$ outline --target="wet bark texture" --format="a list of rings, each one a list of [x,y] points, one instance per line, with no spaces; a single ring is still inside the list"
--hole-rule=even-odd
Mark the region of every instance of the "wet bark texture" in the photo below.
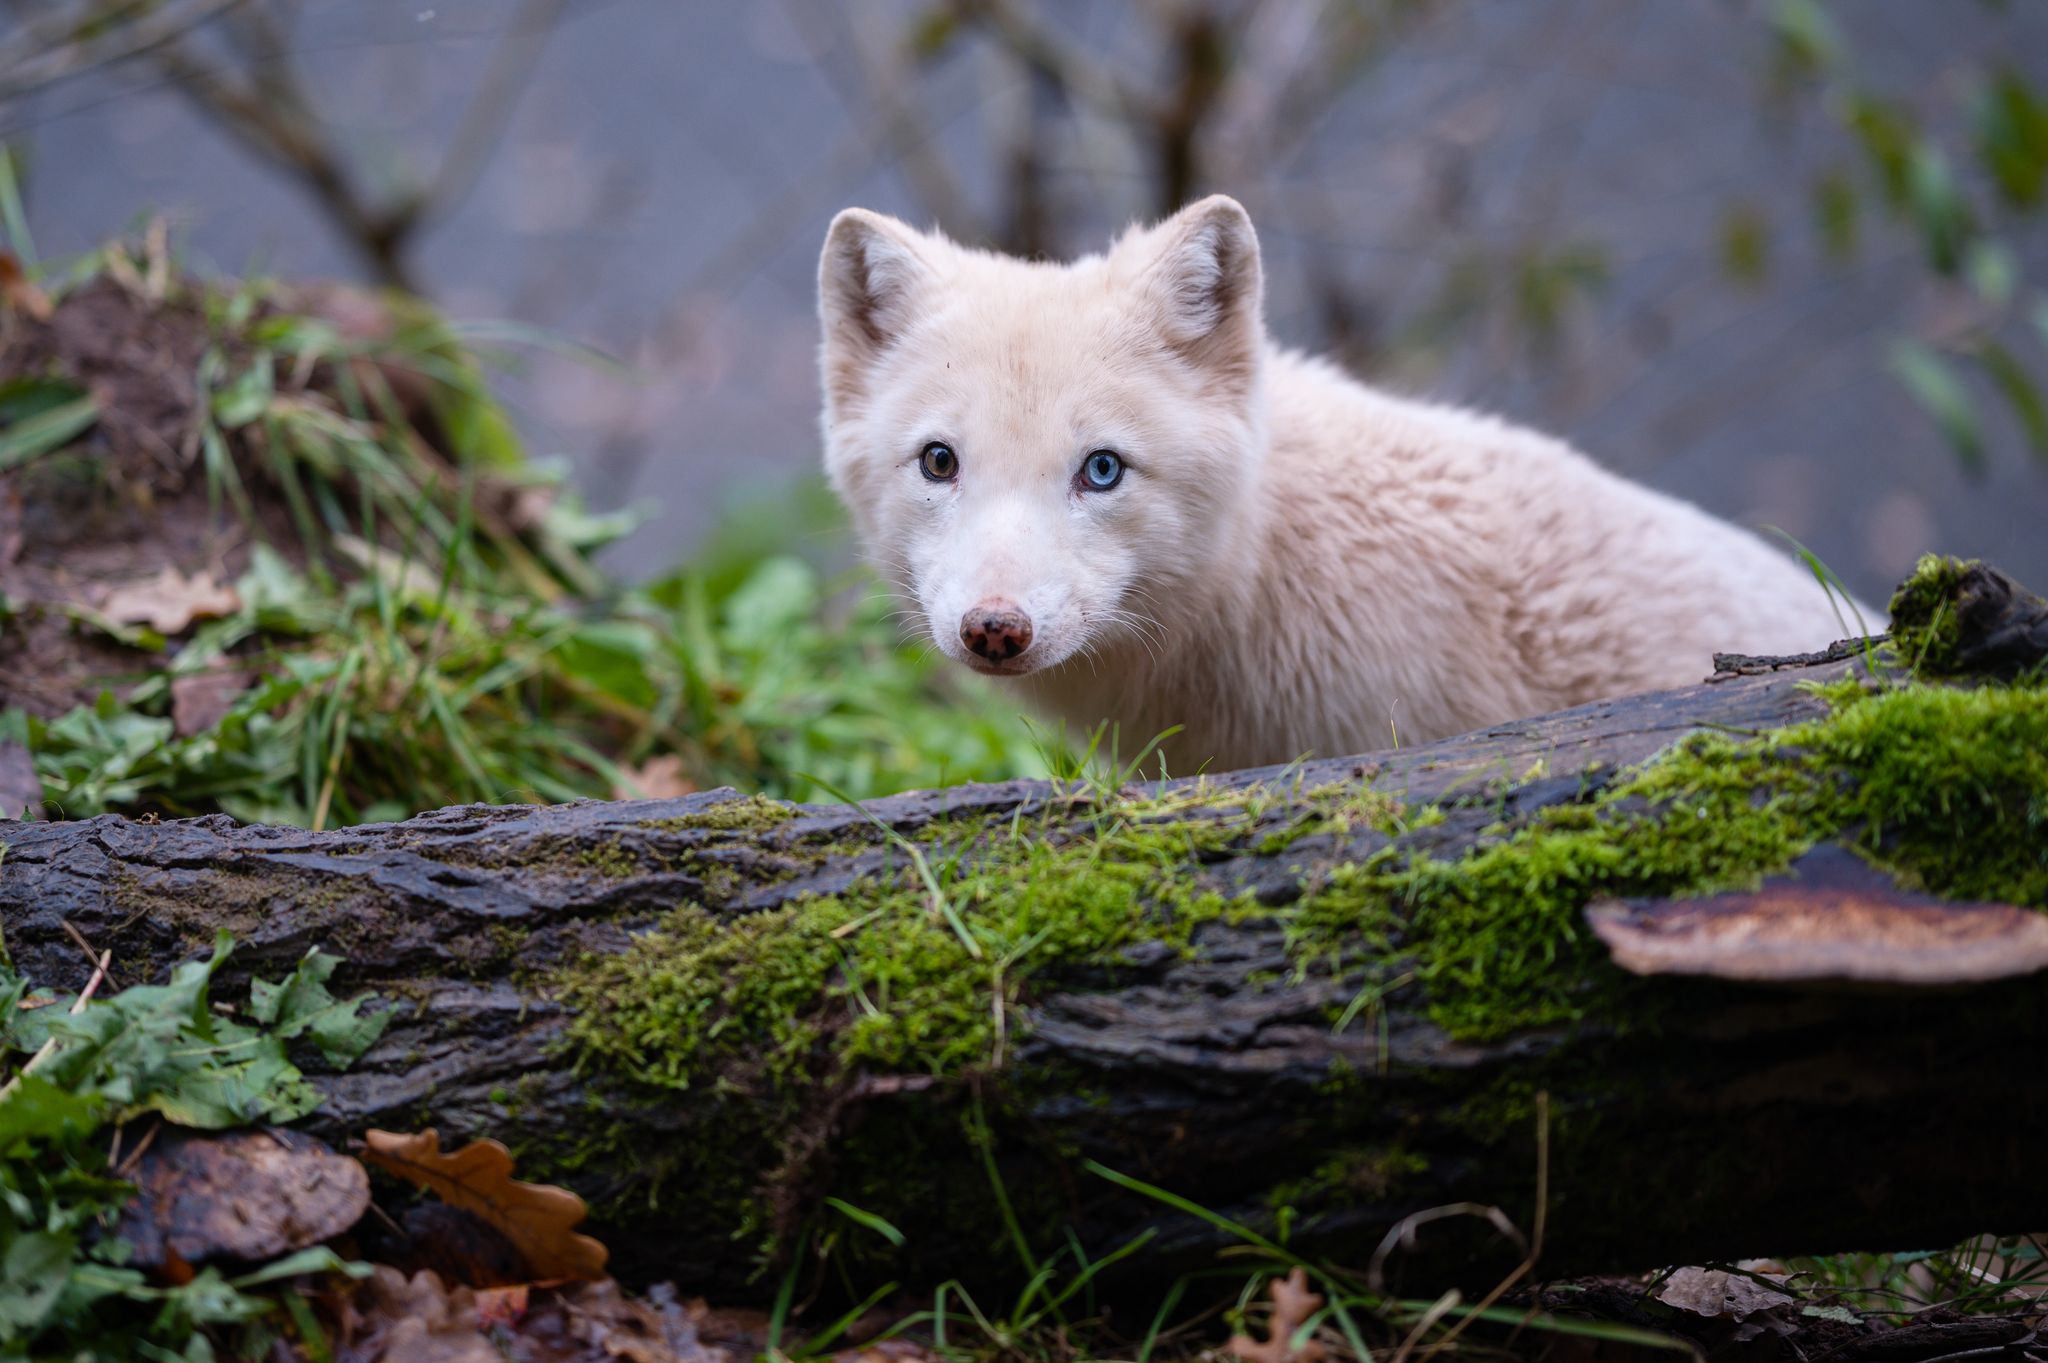
[[[1499,1204],[1528,1227],[1538,1166],[1533,1094],[1548,1093],[1550,1202],[1543,1270],[1554,1275],[1769,1253],[1925,1246],[2048,1224],[2048,1183],[2027,1174],[2048,1121],[2048,1089],[2027,1077],[2048,1036],[2038,980],[1873,990],[1672,978],[1678,1022],[1638,1033],[1572,1028],[1464,1044],[1415,1011],[1390,1005],[1378,1034],[1333,1035],[1326,1017],[1354,985],[1291,971],[1275,925],[1205,927],[1195,958],[1134,953],[1129,968],[1061,981],[1029,1002],[1003,1070],[967,1083],[866,1075],[787,1141],[762,1144],[761,1182],[779,1181],[782,1215],[797,1219],[831,1189],[836,1160],[896,1161],[928,1194],[887,1207],[910,1241],[895,1267],[910,1282],[1018,1273],[988,1208],[958,1200],[988,1186],[964,1119],[984,1099],[1005,1181],[1019,1206],[1054,1215],[1099,1254],[1152,1227],[1154,1270],[1203,1262],[1228,1236],[1083,1171],[1091,1158],[1271,1230],[1276,1205],[1294,1205],[1296,1242],[1359,1265],[1400,1216],[1461,1198]],[[730,1291],[753,1271],[747,1246],[694,1195],[685,1165],[648,1205],[649,1153],[719,1136],[691,1095],[650,1096],[578,1068],[561,1043],[567,1019],[546,982],[582,953],[615,951],[680,901],[739,915],[904,867],[868,819],[935,846],[962,815],[1034,812],[1057,832],[1071,798],[1039,782],[907,794],[854,809],[807,806],[768,828],[676,827],[730,797],[729,791],[672,801],[443,809],[399,823],[314,833],[210,819],[0,825],[0,919],[15,966],[50,986],[77,987],[87,972],[80,938],[114,954],[117,985],[156,978],[229,927],[240,942],[224,992],[253,970],[274,976],[315,945],[347,956],[336,986],[377,989],[397,1007],[386,1037],[347,1074],[317,1076],[327,1103],[310,1123],[326,1138],[433,1123],[448,1143],[487,1133],[540,1153],[609,1123],[630,1137],[551,1170],[537,1152],[530,1172],[564,1178],[594,1202],[620,1268]],[[1709,684],[1588,706],[1415,749],[1308,765],[1288,785],[1362,784],[1448,809],[1427,837],[1450,857],[1501,819],[1565,801],[1703,726],[1759,733],[1824,712],[1799,684],[1838,676],[1858,664],[1840,657],[1785,668],[1744,666]],[[1283,904],[1323,867],[1356,861],[1388,840],[1363,830],[1296,841],[1282,858],[1260,855],[1255,831],[1228,860],[1187,867],[1188,877]],[[1421,1254],[1393,1257],[1423,1280],[1486,1279],[1517,1252],[1471,1222],[1424,1229]]]

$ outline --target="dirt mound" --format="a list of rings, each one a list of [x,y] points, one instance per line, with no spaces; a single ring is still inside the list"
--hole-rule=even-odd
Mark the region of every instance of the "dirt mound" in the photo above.
[[[177,651],[149,606],[189,592],[201,604],[248,569],[254,543],[268,543],[297,567],[307,563],[306,535],[290,504],[306,490],[282,484],[264,449],[281,435],[264,417],[227,410],[252,386],[309,418],[346,412],[335,363],[286,363],[250,341],[266,322],[285,317],[277,303],[129,269],[104,271],[51,302],[17,285],[0,305],[0,442],[68,403],[89,402],[82,429],[53,448],[17,450],[0,461],[0,710],[13,705],[46,719],[92,701],[104,687],[119,693]],[[338,337],[360,338],[392,324],[374,298],[337,287],[321,287],[290,297]],[[415,375],[398,399],[421,433],[435,430]]]

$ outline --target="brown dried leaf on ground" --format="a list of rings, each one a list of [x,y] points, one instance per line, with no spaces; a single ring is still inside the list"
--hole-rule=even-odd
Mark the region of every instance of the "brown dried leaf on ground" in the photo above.
[[[698,1328],[701,1321],[709,1330],[712,1315],[699,1301],[680,1305],[668,1287],[659,1285],[643,1298],[630,1297],[611,1279],[556,1288],[526,1287],[474,1291],[466,1287],[449,1287],[431,1269],[408,1275],[383,1265],[341,1308],[343,1345],[336,1354],[338,1363],[461,1363],[485,1359],[526,1363],[736,1363],[759,1352],[758,1344],[740,1351],[713,1343]],[[914,1363],[908,1355],[878,1357],[873,1363]]]
[[[47,294],[28,279],[17,258],[10,253],[0,251],[0,306],[24,313],[38,321],[48,321],[52,314],[52,304]]]
[[[479,1329],[474,1296],[467,1287],[447,1288],[431,1270],[424,1270],[409,1276],[387,1266],[379,1266],[343,1305],[337,1363],[500,1363],[501,1355]]]
[[[198,619],[229,615],[240,607],[240,598],[233,588],[219,583],[207,572],[188,577],[167,565],[153,577],[126,583],[109,592],[101,611],[110,618],[123,624],[143,624],[166,636],[180,633]]]
[[[174,677],[170,683],[171,709],[175,732],[180,736],[187,737],[210,730],[216,725],[254,680],[254,674],[239,668],[196,673]]]
[[[682,757],[672,754],[652,756],[644,762],[621,770],[622,779],[615,787],[613,794],[615,799],[673,799],[694,793],[699,787],[685,775]]]
[[[1305,1270],[1297,1267],[1284,1279],[1276,1279],[1268,1285],[1273,1304],[1267,1340],[1257,1341],[1245,1335],[1234,1335],[1225,1346],[1225,1351],[1248,1363],[1316,1363],[1326,1357],[1326,1351],[1320,1342],[1310,1337],[1297,1348],[1290,1345],[1291,1337],[1323,1304],[1323,1298],[1308,1288]]]
[[[20,818],[25,810],[33,811],[42,801],[42,788],[32,755],[26,746],[15,740],[0,741],[0,819]]]
[[[164,1126],[128,1175],[138,1192],[124,1212],[116,1232],[133,1246],[133,1263],[154,1269],[176,1261],[198,1265],[218,1258],[259,1262],[320,1243],[353,1227],[369,1204],[368,1176],[356,1160],[336,1154],[315,1138],[294,1132],[258,1130],[213,1135]]]
[[[535,1279],[603,1279],[608,1250],[598,1241],[572,1230],[588,1214],[584,1201],[564,1188],[522,1182],[511,1177],[515,1161],[505,1146],[494,1140],[478,1140],[453,1153],[442,1154],[437,1131],[431,1128],[411,1135],[373,1130],[366,1134],[365,1161],[434,1193],[446,1202],[477,1215],[499,1229],[518,1247]]]
[[[1738,1322],[1752,1316],[1795,1304],[1796,1297],[1776,1289],[1763,1279],[1772,1275],[1751,1276],[1698,1267],[1684,1267],[1671,1272],[1657,1295],[1659,1300],[1669,1306],[1703,1316],[1725,1315]]]

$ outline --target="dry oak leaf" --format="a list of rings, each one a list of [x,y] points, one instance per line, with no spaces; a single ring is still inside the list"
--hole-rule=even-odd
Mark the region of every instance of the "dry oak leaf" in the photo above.
[[[430,1269],[409,1276],[387,1265],[379,1265],[344,1303],[341,1347],[336,1350],[337,1363],[502,1363],[502,1355],[479,1330],[474,1292],[465,1287],[448,1288]]]
[[[120,585],[109,594],[102,609],[104,614],[122,624],[144,624],[162,635],[182,633],[195,619],[221,617],[232,613],[242,605],[234,588],[217,583],[210,574],[203,573],[189,577],[166,565],[156,576]]]
[[[674,754],[662,754],[651,757],[641,764],[623,768],[613,793],[614,799],[674,799],[696,792],[699,787],[684,774],[682,757]]]
[[[1225,1346],[1225,1351],[1248,1363],[1318,1363],[1327,1356],[1321,1343],[1312,1338],[1306,1340],[1296,1349],[1290,1342],[1294,1334],[1323,1304],[1322,1296],[1309,1290],[1304,1268],[1296,1267],[1283,1279],[1276,1279],[1268,1285],[1273,1304],[1267,1341],[1257,1341],[1245,1335],[1234,1335]]]
[[[411,1135],[373,1130],[366,1134],[363,1160],[434,1193],[444,1201],[480,1217],[501,1231],[520,1251],[535,1279],[603,1279],[608,1250],[600,1241],[572,1230],[588,1213],[583,1200],[564,1188],[518,1181],[511,1176],[515,1163],[507,1147],[492,1139],[476,1140],[454,1153],[442,1154],[437,1130],[430,1128]]]
[[[171,709],[175,733],[183,738],[213,729],[255,680],[254,674],[245,670],[231,669],[200,672],[175,676],[170,683]]]
[[[49,296],[28,278],[18,259],[12,253],[0,252],[0,305],[22,312],[38,321],[48,322],[52,316],[53,306]]]

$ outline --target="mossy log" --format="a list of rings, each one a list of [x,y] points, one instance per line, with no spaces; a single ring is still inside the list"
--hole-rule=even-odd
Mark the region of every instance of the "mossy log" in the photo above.
[[[15,966],[48,985],[76,987],[90,947],[114,952],[116,984],[158,977],[229,929],[241,944],[228,974],[275,973],[315,946],[347,957],[336,983],[378,991],[395,1010],[385,1038],[347,1074],[315,1074],[327,1101],[311,1122],[327,1138],[433,1124],[448,1141],[494,1134],[522,1153],[522,1171],[584,1192],[621,1268],[719,1291],[766,1290],[807,1227],[875,1280],[1022,1279],[1023,1243],[1101,1255],[1150,1232],[1140,1263],[1160,1274],[1201,1263],[1233,1235],[1109,1177],[1144,1180],[1302,1250],[1361,1266],[1402,1217],[1457,1201],[1489,1203],[1531,1228],[1539,1176],[1548,1189],[1543,1271],[1560,1274],[1755,1254],[1929,1245],[2048,1224],[2048,1184],[2034,1175],[2048,1092],[2030,1076],[2048,1036],[2037,917],[1926,896],[2048,907],[2048,699],[2036,679],[1954,687],[1901,677],[1896,650],[1841,649],[1785,666],[1744,658],[1703,686],[1600,703],[1411,750],[1122,790],[1025,782],[915,793],[855,807],[784,806],[716,791],[669,801],[443,809],[398,823],[316,832],[204,819],[0,825],[0,919]],[[1662,940],[1655,978],[1620,968],[1590,926],[1654,936],[1668,895],[1726,891],[1752,911],[1806,878],[1859,904],[1858,917],[1805,910],[1790,945],[1849,932],[1854,950],[1810,970],[1754,969]],[[1486,1278],[1520,1253],[1475,1219],[1431,1224],[1388,1268],[1428,1283]],[[1953,610],[1968,584],[1950,576],[1946,609],[1902,624],[1940,630],[1948,663],[1992,638],[2000,674],[2014,673],[2014,615]],[[1960,942],[1972,968],[1885,970]],[[829,1197],[887,1218],[901,1248],[834,1209]]]

